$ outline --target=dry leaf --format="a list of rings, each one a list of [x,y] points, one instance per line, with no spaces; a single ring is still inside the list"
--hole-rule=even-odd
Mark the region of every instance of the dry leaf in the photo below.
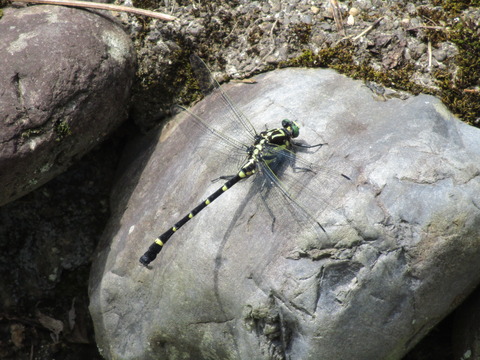
[[[25,326],[21,324],[15,323],[10,326],[11,340],[15,347],[20,348],[23,346],[23,341],[25,338]]]
[[[235,79],[237,80],[233,80],[233,82],[238,83],[255,84],[258,82],[253,79]]]
[[[52,337],[55,342],[58,342],[59,336],[59,334],[63,331],[64,327],[63,322],[59,320],[55,319],[44,314],[37,310],[36,313],[38,319],[42,326],[43,326],[52,332]]]

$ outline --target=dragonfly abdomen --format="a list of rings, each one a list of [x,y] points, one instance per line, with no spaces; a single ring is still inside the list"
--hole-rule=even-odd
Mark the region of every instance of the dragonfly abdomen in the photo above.
[[[190,213],[185,216],[180,220],[171,228],[159,236],[140,259],[142,265],[146,266],[155,259],[165,244],[173,234],[206,207],[234,185],[241,180],[252,175],[255,171],[255,163],[250,161],[242,167],[241,171],[226,182],[223,186],[207,197],[208,198],[190,211]]]

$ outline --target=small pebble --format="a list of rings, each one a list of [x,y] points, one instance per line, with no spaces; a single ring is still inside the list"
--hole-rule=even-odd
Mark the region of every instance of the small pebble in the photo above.
[[[405,18],[400,21],[402,22],[400,22],[402,27],[407,28],[408,28],[410,23],[410,19],[409,18]]]
[[[353,26],[355,24],[355,20],[353,15],[350,14],[347,19],[347,23],[349,26]]]
[[[447,57],[447,55],[445,51],[441,50],[434,50],[432,53],[435,59],[440,62],[444,61]]]
[[[360,12],[361,11],[357,8],[354,7],[350,8],[349,13],[352,17],[357,16]]]

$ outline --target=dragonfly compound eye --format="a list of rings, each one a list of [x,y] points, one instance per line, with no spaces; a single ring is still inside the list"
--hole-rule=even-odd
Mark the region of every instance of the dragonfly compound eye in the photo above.
[[[299,136],[299,128],[298,124],[294,121],[286,119],[282,120],[282,127],[284,128],[291,134],[292,138],[295,138]]]

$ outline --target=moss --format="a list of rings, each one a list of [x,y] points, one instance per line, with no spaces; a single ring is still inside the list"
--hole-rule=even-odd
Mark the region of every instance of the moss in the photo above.
[[[425,40],[431,41],[433,45],[446,41],[450,41],[456,45],[459,52],[455,59],[456,73],[452,75],[453,71],[439,70],[433,73],[439,91],[435,92],[452,112],[470,124],[480,125],[480,95],[477,88],[480,75],[480,40],[477,33],[477,26],[473,21],[460,13],[469,7],[480,7],[480,0],[459,1],[443,0],[435,0],[432,4],[438,7],[433,8],[424,6],[417,9],[417,13],[425,20],[426,25],[436,26],[437,28],[425,29]]]
[[[411,81],[412,74],[414,70],[413,66],[407,65],[403,67],[394,69],[394,71],[378,71],[366,63],[355,65],[353,59],[353,45],[339,44],[339,46],[323,49],[316,55],[310,50],[306,50],[298,57],[285,62],[280,63],[278,67],[285,67],[289,66],[296,67],[329,67],[355,79],[374,81],[383,85],[417,94],[421,92],[431,93],[431,90],[422,87]]]
[[[55,141],[60,141],[66,137],[72,134],[72,132],[69,125],[67,121],[57,121],[54,126],[54,130],[57,136]]]
[[[158,119],[170,113],[169,104],[185,104],[193,102],[200,97],[200,92],[190,67],[189,58],[191,51],[191,46],[186,45],[182,39],[176,39],[180,49],[172,51],[169,57],[169,64],[167,68],[162,69],[162,76],[158,76],[158,71],[148,68],[144,68],[137,72],[137,81],[134,86],[134,95],[133,102],[144,108],[151,109],[147,117],[154,120],[150,123],[141,124],[144,131],[156,125]],[[148,99],[154,99],[154,102],[148,104]]]
[[[137,8],[154,10],[158,8],[159,6],[159,1],[157,0],[133,0],[132,2],[133,6]]]
[[[411,64],[389,71],[379,71],[374,69],[366,63],[354,66],[348,65],[342,66],[338,69],[342,72],[355,79],[361,79],[367,81],[373,81],[382,85],[388,87],[409,92],[416,95],[422,92],[425,93],[432,93],[431,89],[426,88],[416,84],[415,82],[411,81],[412,75],[414,70]]]
[[[422,29],[423,38],[419,37],[424,41],[430,41],[434,45],[447,40],[447,32],[444,26],[448,20],[449,14],[441,8],[437,7],[433,8],[429,6],[422,6],[417,9],[417,15],[421,17],[425,25],[431,27],[426,27]]]
[[[309,42],[311,33],[312,31],[312,26],[311,24],[303,23],[296,23],[294,24],[290,24],[289,27],[290,34],[291,40],[300,44],[306,44]]]
[[[480,93],[478,87],[478,80],[480,77],[480,39],[478,35],[477,25],[473,21],[465,17],[456,17],[457,22],[452,25],[451,29],[448,33],[448,40],[456,45],[459,52],[455,59],[455,63],[457,70],[455,74],[448,73],[445,71],[438,71],[434,74],[436,82],[440,89],[438,95],[450,110],[455,114],[470,124],[480,126]],[[448,1],[444,1],[445,5],[445,9],[455,13],[460,8],[456,7],[452,7],[452,2]],[[479,6],[480,1],[472,1],[468,4]]]
[[[132,116],[143,131],[147,131],[158,124],[162,118],[170,115],[170,104],[187,104],[197,99],[200,95],[189,66],[189,56],[191,52],[195,52],[207,63],[216,63],[221,65],[226,62],[218,56],[220,48],[227,48],[231,42],[236,40],[236,36],[232,31],[238,19],[234,18],[231,11],[222,8],[226,6],[231,7],[235,5],[236,1],[225,3],[221,1],[207,1],[201,0],[200,5],[190,9],[193,15],[202,17],[203,22],[195,39],[196,43],[192,42],[187,31],[187,36],[166,27],[160,30],[162,43],[169,44],[168,65],[164,58],[161,62],[155,61],[155,55],[143,49],[149,47],[146,42],[153,41],[146,38],[147,31],[141,31],[136,36],[136,43],[139,65],[133,90],[132,107]],[[259,39],[255,30],[251,35],[250,41],[255,42]],[[150,25],[146,23],[144,28],[148,29]],[[184,1],[186,6],[192,2]],[[158,67],[158,63],[162,63],[162,68]]]
[[[471,6],[480,6],[480,0],[467,0],[463,1],[459,0],[434,0],[432,5],[438,6],[442,6],[444,11],[452,13],[459,13],[464,10]]]
[[[260,42],[261,39],[264,34],[263,30],[261,30],[259,26],[255,26],[249,31],[247,39],[250,45],[254,45]]]
[[[26,140],[31,138],[42,134],[43,132],[43,130],[37,129],[30,129],[23,131],[21,134],[21,138]]]
[[[329,67],[336,68],[342,64],[349,64],[353,62],[353,47],[342,45],[337,46],[320,50],[318,54],[314,54],[311,50],[304,50],[301,55],[293,59],[279,63],[279,68],[286,67]]]
[[[480,77],[480,39],[475,28],[474,24],[463,22],[459,22],[454,28],[450,35],[451,41],[457,45],[459,52],[456,58],[456,62],[459,67],[459,70],[457,74],[457,84],[459,87],[466,88],[478,84],[478,80]]]
[[[192,70],[190,62],[188,61],[189,57],[186,53],[185,55],[180,55],[180,58],[184,60],[183,67],[179,70],[175,79],[175,83],[179,86],[180,91],[175,95],[179,98],[183,100],[182,103],[190,103],[198,100],[202,95],[196,78]]]

